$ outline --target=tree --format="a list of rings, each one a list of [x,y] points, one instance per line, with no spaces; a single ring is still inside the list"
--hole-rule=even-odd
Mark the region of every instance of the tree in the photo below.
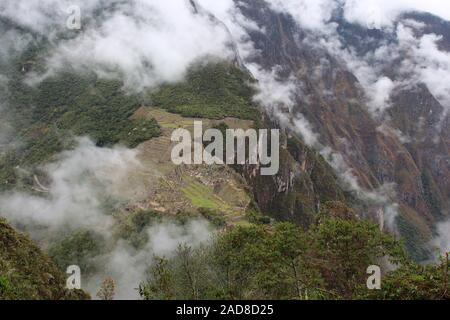
[[[311,228],[309,232],[312,242],[313,253],[310,259],[315,262],[315,268],[321,271],[322,276],[326,282],[326,289],[333,292],[337,295],[350,299],[361,284],[365,284],[367,275],[366,272],[368,266],[378,264],[381,258],[388,257],[395,263],[405,260],[405,255],[399,243],[391,236],[380,231],[378,226],[367,221],[354,218],[348,219],[333,218],[324,218],[321,223]]]
[[[115,284],[113,279],[108,277],[109,278],[104,279],[101,285],[99,292],[97,293],[97,297],[98,297],[102,300],[112,300],[114,299],[115,291]]]
[[[141,283],[139,287],[139,292],[141,297],[146,300],[171,300],[175,298],[175,292],[173,289],[173,276],[172,271],[169,267],[169,262],[167,259],[159,257],[155,257],[155,261],[153,265],[149,271],[149,279],[145,283]]]
[[[318,223],[306,231],[296,225],[289,223],[279,223],[264,226],[260,225],[240,226],[228,229],[218,235],[209,245],[199,248],[180,246],[174,257],[170,259],[157,259],[150,271],[150,278],[140,286],[141,296],[146,299],[341,299],[449,299],[448,260],[439,265],[418,265],[408,260],[402,247],[393,237],[380,231],[378,226],[367,221],[361,220],[340,206],[335,206],[337,214],[323,215],[318,219]],[[369,291],[366,286],[368,266],[379,264],[385,258],[400,266],[396,271],[386,274],[382,282],[382,291]]]

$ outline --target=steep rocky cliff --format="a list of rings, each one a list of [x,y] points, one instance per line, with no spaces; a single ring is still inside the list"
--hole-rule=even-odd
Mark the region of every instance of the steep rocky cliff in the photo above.
[[[66,289],[66,277],[46,255],[26,236],[17,232],[2,219],[0,219],[0,300],[68,300],[89,299],[89,296],[81,290],[75,290],[71,291]]]

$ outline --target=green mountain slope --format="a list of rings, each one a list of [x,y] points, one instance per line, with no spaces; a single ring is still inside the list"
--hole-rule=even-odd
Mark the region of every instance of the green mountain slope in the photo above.
[[[68,300],[89,299],[88,295],[82,291],[78,290],[70,291],[65,288],[66,282],[66,277],[46,255],[26,236],[17,232],[2,219],[0,219],[0,300]]]

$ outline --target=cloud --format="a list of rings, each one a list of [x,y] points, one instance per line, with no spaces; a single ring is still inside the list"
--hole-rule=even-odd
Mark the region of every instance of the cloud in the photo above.
[[[76,149],[64,152],[59,156],[59,160],[45,166],[44,170],[49,177],[50,183],[47,187],[36,176],[37,191],[46,196],[31,195],[27,193],[17,192],[0,196],[0,213],[15,225],[38,225],[49,229],[49,232],[65,227],[74,230],[81,228],[90,228],[94,226],[102,229],[111,225],[112,221],[111,217],[102,210],[103,200],[107,197],[113,197],[121,200],[126,194],[122,188],[133,170],[138,170],[141,166],[136,157],[136,151],[118,147],[111,149],[96,147],[88,138],[80,138]]]
[[[378,29],[388,27],[388,28],[392,27],[394,22],[400,14],[409,11],[421,11],[431,13],[445,19],[450,20],[450,3],[445,0],[430,0],[426,1],[418,0],[397,0],[393,1],[389,0],[346,0],[344,6],[344,15],[347,21],[371,28],[376,28]]]
[[[171,222],[164,222],[152,225],[145,230],[149,240],[142,249],[136,249],[123,239],[117,239],[116,232],[117,221],[113,217],[110,207],[104,205],[112,201],[122,203],[134,202],[149,197],[144,187],[136,177],[136,172],[140,175],[146,177],[144,170],[137,157],[137,151],[121,147],[109,148],[99,148],[86,138],[79,138],[77,147],[59,155],[58,160],[43,167],[50,180],[47,186],[35,176],[35,194],[16,192],[0,195],[0,214],[14,225],[26,230],[35,239],[44,243],[52,242],[60,235],[82,230],[89,230],[101,235],[107,242],[107,252],[91,258],[89,262],[98,267],[96,273],[90,276],[83,274],[83,288],[88,290],[94,298],[103,279],[111,276],[116,284],[116,299],[139,299],[136,289],[141,281],[145,280],[147,268],[151,265],[154,255],[169,256],[174,253],[180,243],[195,247],[211,239],[212,229],[206,221],[194,219],[183,225],[178,225]],[[142,195],[133,199],[142,190]]]
[[[376,117],[383,113],[390,105],[389,104],[390,96],[396,85],[393,80],[383,74],[383,68],[387,62],[383,59],[378,59],[379,53],[381,51],[385,52],[390,50],[385,46],[381,46],[377,51],[368,53],[363,57],[357,55],[352,48],[335,48],[329,51],[342,59],[345,63],[345,65],[357,78],[360,84],[363,88],[367,99],[367,105],[370,112]]]
[[[140,283],[146,279],[148,270],[152,264],[155,256],[170,258],[174,255],[177,249],[181,245],[187,245],[194,248],[206,243],[212,239],[212,228],[208,223],[202,220],[192,220],[184,225],[178,225],[169,222],[165,222],[151,226],[146,230],[149,240],[145,246],[140,249],[136,249],[123,240],[119,240],[115,245],[111,251],[104,255],[95,257],[93,262],[98,265],[100,270],[92,277],[88,279],[87,288],[94,296],[98,290],[103,279],[110,277],[115,281],[116,289],[115,299],[138,299],[139,295],[137,289]]]
[[[419,11],[428,12],[438,16],[444,19],[450,20],[450,4],[445,0],[432,0],[428,1],[416,0],[398,0],[394,1],[386,0],[267,0],[273,9],[280,12],[288,13],[304,28],[321,32],[326,33],[333,30],[334,26],[329,23],[333,15],[334,10],[342,6],[345,19],[349,22],[358,24],[372,29],[391,28],[394,22],[401,13],[412,11]]]
[[[10,125],[7,121],[4,120],[4,113],[6,109],[6,108],[3,102],[0,102],[0,156],[5,149],[7,144],[9,144],[10,141],[12,137],[11,138],[12,129]],[[7,88],[6,84],[8,80],[5,76],[0,73],[0,98],[6,92]]]
[[[384,40],[370,43],[376,46],[363,54],[358,53],[357,49],[351,44],[345,43],[336,31],[325,35],[318,33],[312,33],[316,36],[320,35],[318,39],[314,36],[306,38],[305,43],[309,45],[325,49],[332,55],[340,60],[344,66],[356,76],[365,93],[368,109],[375,118],[382,118],[384,111],[391,107],[390,98],[398,89],[411,88],[424,83],[436,99],[441,103],[445,110],[441,118],[443,121],[450,111],[450,53],[440,49],[440,43],[443,39],[442,35],[431,34],[417,35],[416,30],[423,28],[424,24],[408,19],[402,21],[384,33]],[[397,67],[393,69],[394,62]]]
[[[175,82],[182,79],[188,67],[194,62],[207,56],[227,59],[235,57],[231,35],[240,55],[246,60],[250,57],[258,54],[249,38],[248,31],[253,30],[260,30],[256,24],[243,16],[233,0],[210,1],[206,0],[197,0],[195,9],[189,0],[160,1],[150,0],[115,1],[109,2],[98,0],[93,1],[20,0],[2,4],[2,15],[43,34],[54,35],[65,30],[65,21],[68,17],[67,8],[71,5],[80,5],[83,21],[83,31],[72,39],[53,41],[54,46],[47,61],[48,72],[44,77],[52,74],[59,69],[71,66],[78,70],[93,70],[103,77],[122,77],[127,87],[136,90],[156,86],[164,82]],[[267,0],[273,10],[289,14],[304,28],[323,34],[336,36],[336,25],[330,22],[333,12],[341,1],[344,8],[344,17],[351,22],[366,24],[373,16],[381,20],[380,25],[390,25],[399,12],[416,9],[436,13],[444,17],[450,16],[450,8],[441,1],[424,2],[411,0],[392,1],[314,0]],[[388,91],[393,85],[385,76],[369,70],[364,65],[356,66],[357,56],[350,60],[347,54],[347,62],[353,62],[355,72],[369,94],[369,98],[377,97],[372,109],[382,109],[386,106]],[[33,80],[38,81],[43,77],[36,76]],[[213,14],[217,19],[212,18],[209,13]]]
[[[391,106],[390,101],[391,95],[400,84],[393,80],[384,73],[384,68],[388,62],[383,58],[377,58],[381,56],[381,53],[387,53],[396,52],[390,55],[384,57],[395,58],[398,52],[389,46],[381,46],[376,51],[367,53],[364,57],[357,55],[352,48],[331,48],[328,42],[327,46],[330,52],[339,58],[344,61],[344,65],[355,75],[364,90],[368,109],[375,118],[382,116],[384,111]]]
[[[373,83],[371,89],[368,90],[370,100],[370,104],[374,112],[382,111],[388,107],[391,94],[395,86],[394,82],[389,78],[385,76],[378,79]]]
[[[446,110],[447,115],[450,110],[450,52],[439,50],[439,43],[443,37],[435,34],[426,34],[421,37],[416,38],[412,29],[400,23],[397,30],[397,36],[400,48],[404,48],[409,54],[407,58],[402,62],[401,69],[404,74],[413,74],[413,80],[417,83],[424,83],[437,100],[441,103]]]
[[[246,18],[236,4],[237,0],[222,0],[218,1],[204,0],[196,0],[207,12],[209,12],[215,16],[219,21],[225,25],[238,49],[237,53],[242,59],[246,60],[258,54],[257,50],[254,47],[249,35],[249,31],[256,31],[264,33],[266,31],[260,28],[254,21]],[[239,5],[243,5],[246,3],[240,2]]]
[[[226,59],[233,58],[234,54],[228,31],[209,14],[199,7],[194,7],[189,0],[156,1],[152,0],[115,1],[108,3],[99,0],[86,2],[82,1],[57,3],[53,0],[41,1],[20,0],[8,5],[2,15],[29,27],[36,32],[44,33],[49,32],[53,44],[47,62],[48,71],[44,77],[69,66],[78,70],[87,70],[94,71],[102,77],[123,77],[126,87],[138,90],[147,87],[153,87],[165,82],[180,81],[190,65],[200,59],[210,56]],[[65,32],[65,20],[69,15],[62,8],[68,8],[70,3],[81,7],[82,31],[67,39],[55,37],[60,33],[48,31],[56,28],[60,32]],[[94,15],[94,9],[103,13]],[[35,80],[41,80],[42,76],[36,76]]]
[[[105,0],[23,0],[15,1],[2,1],[0,4],[0,17],[6,18],[36,33],[44,35],[48,37],[54,37],[58,32],[63,31],[66,25],[66,21],[70,14],[69,8],[74,5],[81,8],[82,17],[86,18],[92,15],[95,10],[107,3]],[[120,2],[120,0],[112,0],[111,2],[115,3]]]
[[[83,23],[87,22],[93,16],[95,11],[105,4],[106,0],[94,0],[90,1],[82,0],[20,0],[16,1],[2,1],[0,4],[0,17],[3,21],[12,22],[14,27],[20,26],[20,36],[17,32],[14,38],[18,41],[24,42],[22,38],[26,37],[26,40],[39,40],[46,39],[53,43],[59,39],[62,33],[69,31],[66,26],[69,16],[73,13],[70,9],[74,6],[81,8],[81,16]],[[121,0],[113,0],[110,2],[117,2]]]
[[[62,42],[47,62],[50,67],[62,68],[67,62],[74,67],[94,70],[99,74],[107,76],[117,72],[123,77],[127,87],[138,89],[145,87],[153,87],[164,82],[173,82],[180,81],[189,66],[198,59],[207,56],[230,58],[233,53],[228,45],[229,36],[225,29],[204,13],[195,13],[189,1],[184,0],[162,1],[155,1],[135,0],[123,6],[108,18],[98,27],[89,29],[75,39]]]
[[[357,198],[361,200],[372,208],[377,208],[376,217],[381,229],[393,232],[397,232],[396,219],[399,213],[398,210],[398,205],[395,201],[396,196],[395,191],[395,184],[385,184],[373,190],[367,190],[361,187],[355,174],[353,169],[348,165],[342,154],[333,150],[329,147],[322,147],[320,153],[331,166],[337,174],[343,187],[349,191],[353,192]],[[369,217],[367,211],[365,218]]]
[[[8,30],[0,35],[0,44],[1,42],[0,51],[0,63],[9,63],[9,58],[18,53],[22,52],[28,45],[33,40],[31,36],[27,34],[24,34],[14,30]]]
[[[280,70],[280,66],[276,66],[269,71],[262,69],[259,65],[251,63],[246,65],[246,66],[252,74],[258,81],[258,83],[256,87],[257,91],[256,95],[254,96],[254,100],[266,108],[269,113],[276,111],[278,111],[283,108],[290,108],[294,105],[296,92],[298,87],[295,83],[295,77],[290,77],[284,81],[277,76]]]
[[[449,252],[450,254],[450,221],[446,221],[439,224],[438,224],[436,228],[438,236],[433,239],[432,244],[434,246],[440,250],[439,254],[440,253],[445,253]]]
[[[411,137],[410,137],[403,133],[398,129],[390,127],[390,126],[385,123],[384,123],[375,129],[379,132],[387,136],[393,136],[397,138],[402,144],[411,143],[412,141]]]
[[[409,11],[422,11],[429,12],[446,19],[450,20],[450,2],[438,0],[427,1],[405,0],[394,1],[376,0],[319,0],[284,1],[274,0],[267,0],[274,10],[291,15],[298,24],[310,31],[309,35],[306,39],[306,44],[327,49],[330,54],[340,59],[349,70],[357,77],[365,92],[369,111],[376,117],[380,117],[386,109],[390,108],[390,97],[395,89],[406,86],[411,87],[424,82],[435,97],[447,110],[444,116],[448,114],[450,107],[450,53],[439,49],[439,43],[443,37],[433,34],[427,34],[417,39],[413,29],[422,29],[425,25],[410,19],[404,21],[397,26],[394,24],[400,14]],[[331,18],[339,3],[342,4],[344,17],[348,22],[359,24],[363,27],[385,29],[385,39],[391,37],[393,41],[382,41],[373,49],[362,55],[358,54],[356,49],[351,45],[342,42],[335,25]],[[394,80],[388,72],[391,68],[391,64],[397,59],[402,62],[401,68],[403,79]]]
[[[338,6],[338,2],[331,0],[267,0],[273,10],[285,13],[289,13],[303,28],[314,30],[319,30],[322,32],[326,32],[331,27],[329,23],[332,17],[333,12]]]
[[[320,135],[314,129],[310,122],[300,112],[295,112],[293,108],[300,98],[307,99],[306,97],[301,97],[302,93],[302,89],[300,84],[293,75],[281,80],[279,74],[281,67],[277,66],[269,71],[263,69],[256,64],[251,63],[246,66],[258,81],[256,88],[257,92],[254,98],[257,103],[266,108],[267,113],[273,117],[279,123],[281,127],[287,128],[300,136],[307,145],[316,149],[332,167],[338,176],[343,187],[348,190],[354,192],[357,198],[362,200],[373,208],[377,208],[376,213],[380,228],[396,232],[396,218],[398,215],[398,204],[392,199],[396,198],[393,184],[387,184],[382,186],[375,190],[367,190],[361,187],[353,170],[347,163],[344,157],[339,153],[324,145],[320,141]],[[373,105],[378,102],[380,108],[384,108],[394,85],[388,78],[385,80],[383,79],[373,85],[379,87],[377,91],[381,96],[374,97]],[[393,130],[394,134],[399,134],[397,131]]]
[[[103,77],[120,77],[128,88],[139,90],[181,80],[190,65],[206,57],[228,59],[236,57],[236,47],[245,64],[259,82],[255,100],[269,111],[282,125],[288,126],[302,137],[306,143],[317,148],[334,168],[344,182],[362,198],[372,201],[382,209],[381,223],[393,224],[397,209],[392,201],[391,186],[386,186],[374,191],[363,190],[342,155],[319,144],[320,137],[302,114],[290,114],[293,105],[303,98],[301,85],[292,77],[279,78],[279,67],[267,69],[252,63],[252,57],[258,55],[248,33],[252,29],[263,33],[256,24],[243,16],[232,0],[199,0],[194,8],[188,0],[161,1],[157,0],[103,1],[58,0],[17,0],[0,3],[0,14],[49,38],[51,45],[47,62],[47,76],[69,66],[79,71],[90,70]],[[122,199],[131,188],[123,187],[130,171],[139,170],[140,164],[134,151],[122,148],[99,149],[88,140],[82,139],[74,150],[63,153],[57,161],[44,168],[50,178],[49,185],[38,181],[37,185],[44,197],[18,192],[0,197],[0,208],[3,214],[15,224],[41,225],[48,230],[57,230],[69,226],[74,229],[89,228],[110,235],[114,220],[104,212],[102,205],[105,196]],[[409,48],[412,55],[402,64],[402,71],[414,74],[413,82],[423,81],[443,104],[450,105],[449,83],[450,65],[448,54],[438,49],[439,35],[426,35],[417,39],[406,24],[392,31],[399,41],[400,46],[383,43],[376,49],[362,57],[339,41],[335,24],[330,22],[338,0],[267,0],[273,10],[292,15],[298,25],[315,35],[316,45],[324,46],[331,54],[340,59],[357,77],[366,93],[369,109],[375,115],[388,108],[391,93],[400,83],[385,74],[384,67],[394,58],[399,57],[402,47]],[[120,240],[102,259],[106,272],[118,279],[120,298],[135,295],[134,288],[123,286],[140,280],[152,253],[171,251],[179,242],[186,241],[195,244],[204,240],[209,232],[206,225],[193,223],[185,230],[173,225],[161,225],[148,231],[151,239],[144,250],[135,250]],[[373,28],[393,29],[393,20],[404,10],[425,10],[450,20],[449,3],[441,0],[358,1],[342,0],[345,20]],[[83,30],[61,39],[67,17],[66,8],[74,4],[81,7]],[[0,55],[7,56],[11,51],[23,49],[30,40],[30,36],[18,37],[13,32],[0,35],[2,45]]]

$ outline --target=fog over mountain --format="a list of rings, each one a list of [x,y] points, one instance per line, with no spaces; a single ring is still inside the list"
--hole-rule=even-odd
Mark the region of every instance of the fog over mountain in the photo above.
[[[381,229],[405,240],[412,257],[419,261],[434,260],[434,250],[445,252],[450,248],[450,5],[448,0],[379,0],[111,0],[0,0],[0,27],[6,29],[0,35],[0,115],[0,155],[21,148],[25,140],[46,134],[53,123],[57,133],[47,141],[55,141],[60,133],[59,123],[71,117],[70,112],[52,120],[63,106],[51,105],[35,118],[47,120],[51,124],[30,126],[31,133],[13,125],[14,119],[24,110],[38,110],[38,102],[28,105],[14,100],[15,93],[8,84],[19,83],[32,92],[64,73],[73,73],[94,81],[95,85],[75,94],[80,99],[88,92],[92,93],[95,106],[102,104],[103,92],[111,84],[96,84],[102,81],[119,81],[123,96],[139,99],[138,107],[153,106],[178,94],[174,87],[187,81],[196,84],[197,77],[190,77],[193,67],[228,61],[250,77],[245,83],[253,90],[251,101],[270,125],[282,129],[287,140],[295,135],[308,148],[317,152],[333,170],[342,199],[351,199],[358,216],[376,222]],[[122,137],[110,145],[94,141],[91,131],[81,137],[68,130],[74,136],[60,141],[62,151],[23,167],[18,164],[13,167],[18,183],[0,195],[0,214],[16,227],[27,232],[45,248],[61,235],[82,229],[98,233],[107,243],[106,250],[90,258],[90,264],[107,267],[99,272],[93,272],[88,289],[93,296],[105,276],[116,278],[118,298],[137,298],[137,288],[156,255],[173,256],[179,244],[186,243],[195,247],[208,243],[216,231],[202,218],[192,218],[183,226],[164,220],[138,231],[145,240],[137,249],[122,239],[117,241],[115,219],[128,219],[109,213],[111,208],[126,211],[154,206],[165,214],[169,210],[156,200],[161,177],[166,182],[164,192],[174,192],[178,171],[167,179],[165,167],[146,158],[146,141],[126,148]],[[277,177],[262,183],[246,168],[240,173],[263,214],[276,213],[284,220],[310,224],[305,206],[319,213],[324,204],[316,195],[319,180],[305,192],[312,200],[306,205],[297,197],[289,197],[301,183],[294,182],[317,168],[307,156],[292,152],[293,166],[286,165]],[[76,7],[80,9],[81,30],[67,30],[67,24]],[[120,115],[126,120],[140,116],[136,110],[126,110]],[[183,94],[177,105],[188,106],[194,98]],[[203,116],[196,104],[193,113],[183,110],[182,116]],[[192,191],[184,185],[178,192],[192,200]],[[161,88],[167,90],[159,102],[155,97]],[[19,68],[13,67],[23,53],[25,57]],[[282,148],[291,151],[292,146],[287,141]],[[227,70],[226,75],[235,81],[236,76]],[[124,134],[131,137],[136,125]],[[24,125],[33,115],[22,118]],[[105,97],[117,98],[115,93]]]

